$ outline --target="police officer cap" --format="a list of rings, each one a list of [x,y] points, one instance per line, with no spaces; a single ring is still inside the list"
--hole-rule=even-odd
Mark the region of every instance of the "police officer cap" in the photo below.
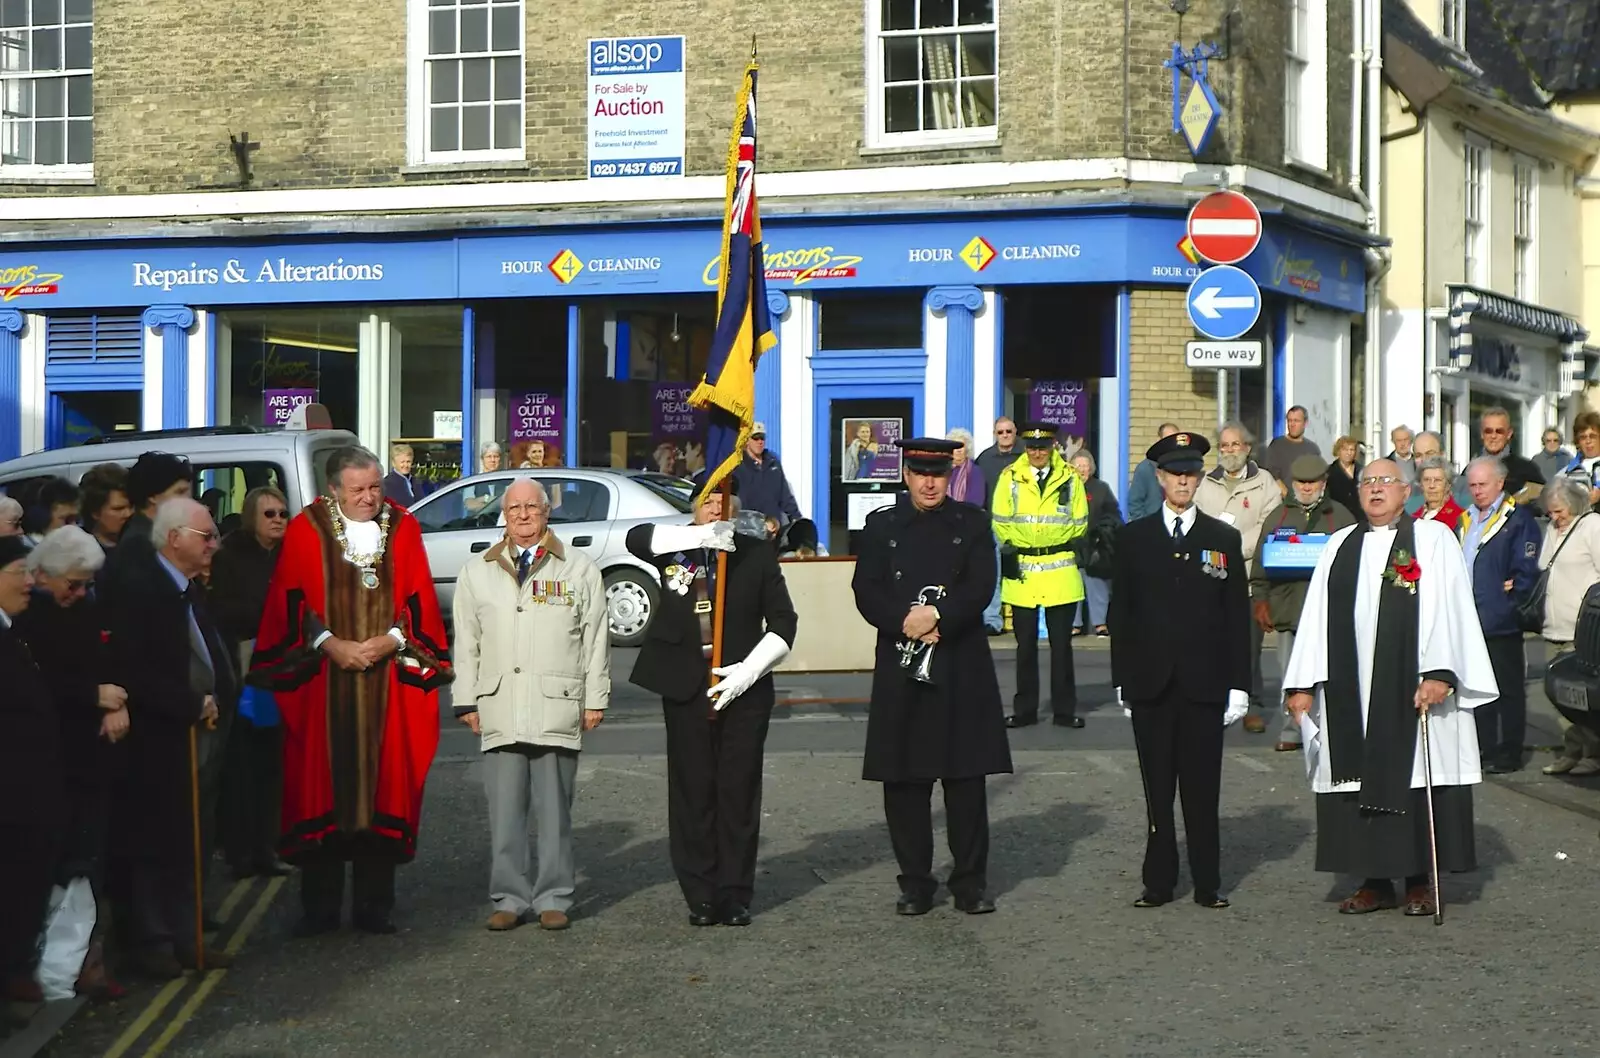
[[[1029,423],[1021,430],[1021,437],[1026,448],[1049,448],[1053,446],[1057,437],[1058,428],[1055,424],[1043,423]]]
[[[1311,455],[1303,455],[1294,459],[1291,465],[1291,476],[1294,482],[1312,482],[1324,480],[1328,473],[1328,464],[1318,457]]]
[[[1204,457],[1210,450],[1210,445],[1206,438],[1196,433],[1180,432],[1159,440],[1147,450],[1146,457],[1156,464],[1158,469],[1176,473],[1197,473],[1203,469]]]
[[[912,470],[925,475],[946,475],[950,473],[953,461],[953,453],[962,446],[962,442],[936,438],[920,437],[896,440],[895,445],[902,450],[905,465]]]

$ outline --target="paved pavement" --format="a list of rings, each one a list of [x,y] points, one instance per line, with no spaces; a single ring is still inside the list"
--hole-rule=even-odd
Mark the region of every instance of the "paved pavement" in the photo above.
[[[222,939],[241,949],[235,968],[80,1013],[47,1052],[52,1058],[166,1054],[186,1056],[457,1055],[819,1056],[1040,1055],[1589,1055],[1596,1030],[1586,931],[1572,930],[1593,904],[1600,793],[1528,771],[1477,790],[1479,871],[1447,880],[1445,926],[1390,913],[1346,919],[1332,908],[1349,883],[1312,872],[1313,808],[1299,755],[1273,753],[1266,737],[1229,732],[1223,803],[1224,875],[1236,906],[1213,913],[1184,900],[1153,912],[1133,910],[1145,817],[1128,724],[1109,702],[1104,653],[1091,644],[1078,651],[1088,726],[1080,732],[1044,726],[1012,734],[1018,774],[991,780],[992,880],[1001,911],[972,919],[944,905],[920,920],[893,916],[894,870],[875,785],[859,781],[864,677],[793,676],[780,681],[790,699],[847,699],[834,705],[792,705],[772,727],[755,925],[746,930],[689,928],[667,859],[659,705],[619,687],[615,715],[589,740],[575,815],[581,900],[570,932],[486,933],[486,830],[475,752],[451,727],[430,781],[419,861],[401,872],[398,936],[289,940],[295,889],[256,882],[229,893]],[[1535,742],[1554,733],[1541,717]]]

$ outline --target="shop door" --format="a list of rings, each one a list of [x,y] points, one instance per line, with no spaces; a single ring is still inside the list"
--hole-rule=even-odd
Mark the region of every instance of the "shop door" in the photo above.
[[[900,450],[893,443],[897,438],[917,435],[920,425],[921,387],[817,386],[816,423],[827,428],[816,433],[814,511],[820,537],[832,556],[855,554],[855,539],[868,512],[891,502],[902,489]]]

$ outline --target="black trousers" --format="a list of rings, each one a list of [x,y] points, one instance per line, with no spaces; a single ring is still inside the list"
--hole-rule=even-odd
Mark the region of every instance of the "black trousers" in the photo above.
[[[1473,710],[1482,757],[1485,762],[1499,762],[1521,766],[1525,740],[1527,703],[1526,690],[1526,661],[1522,635],[1486,637],[1485,641],[1500,694],[1497,700]]]
[[[1061,717],[1072,717],[1076,711],[1076,690],[1071,632],[1073,616],[1079,604],[1073,603],[1043,608],[1050,645],[1050,694],[1052,714]],[[1017,645],[1016,666],[1017,689],[1013,702],[1015,716],[1032,719],[1038,715],[1040,704],[1040,692],[1038,666],[1038,608],[1012,607],[1013,629]]]
[[[1148,828],[1142,883],[1151,894],[1170,898],[1178,880],[1178,855],[1173,804],[1175,793],[1181,796],[1190,870],[1197,896],[1213,895],[1220,890],[1220,865],[1218,812],[1224,728],[1222,723],[1223,703],[1192,703],[1169,689],[1160,700],[1132,703],[1134,733],[1147,802]]]
[[[352,880],[352,919],[384,919],[392,912],[395,901],[395,864],[388,860],[371,857],[358,857],[350,861]],[[342,859],[306,864],[301,871],[301,894],[303,911],[307,918],[323,922],[339,922],[342,912],[346,863]]]
[[[195,954],[194,876],[192,859],[176,858],[164,861],[136,861],[131,866],[131,909],[133,916],[133,940],[138,946],[153,950],[171,950],[180,956],[192,958]]]
[[[31,978],[38,961],[40,936],[52,886],[52,876],[58,855],[60,837],[54,821],[0,823],[0,847],[4,848],[4,867],[0,869],[0,983],[9,978]]]
[[[669,842],[672,863],[684,896],[689,905],[737,903],[748,907],[752,900],[761,814],[763,752],[773,708],[772,692],[749,692],[711,719],[708,699],[700,697],[684,702],[663,699],[667,744]]]
[[[236,717],[231,732],[226,766],[223,777],[221,842],[227,862],[239,873],[253,873],[276,860],[275,847],[279,832],[282,791],[282,727],[257,727],[244,719]]]
[[[989,835],[985,778],[942,779],[949,846],[953,863],[947,886],[957,900],[974,900],[986,891]],[[885,815],[900,872],[898,880],[902,893],[932,896],[939,884],[932,875],[933,839],[931,800],[933,781],[883,783]]]

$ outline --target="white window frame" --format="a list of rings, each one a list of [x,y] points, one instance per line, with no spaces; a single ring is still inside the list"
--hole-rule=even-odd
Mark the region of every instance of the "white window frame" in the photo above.
[[[1487,290],[1490,285],[1490,211],[1492,176],[1492,158],[1489,143],[1470,136],[1465,138],[1462,152],[1463,168],[1462,179],[1463,201],[1463,283]]]
[[[1535,302],[1537,298],[1538,259],[1537,247],[1540,165],[1533,158],[1515,157],[1513,163],[1513,294],[1519,300]]]
[[[882,0],[866,0],[865,62],[867,87],[865,143],[868,148],[956,147],[997,142],[999,138],[1000,88],[1001,78],[999,20],[1001,0],[993,0],[993,21],[989,23],[950,27],[950,32],[991,32],[995,38],[995,121],[990,125],[938,130],[888,133],[885,129],[883,41],[885,37],[933,35],[942,31],[929,29],[886,31],[882,28]],[[956,112],[960,112],[959,81]]]
[[[520,144],[514,148],[442,151],[430,150],[428,139],[430,130],[429,77],[429,0],[407,0],[407,84],[406,139],[408,165],[424,166],[526,161],[528,109],[527,88],[527,0],[514,0],[518,13],[518,48],[521,70],[522,131]],[[506,57],[506,53],[490,51],[482,54],[484,58]],[[481,5],[489,7],[511,5],[494,5],[488,0],[481,0]],[[480,0],[461,0],[476,7]],[[492,14],[490,31],[492,44]]]
[[[1326,173],[1328,162],[1328,81],[1327,0],[1285,0],[1288,10],[1285,45],[1284,142],[1285,162]]]
[[[1463,51],[1466,46],[1466,38],[1467,0],[1440,0],[1440,36]]]
[[[0,181],[39,183],[67,182],[76,183],[93,183],[93,162],[83,163],[64,162],[55,164],[8,164],[3,161],[3,142],[0,142]],[[5,103],[4,82],[29,80],[33,81],[58,80],[66,81],[75,77],[90,77],[91,94],[94,88],[92,62],[90,68],[67,68],[64,61],[62,69],[41,71],[25,70],[6,71],[4,57],[0,55],[0,107]],[[64,17],[62,24],[63,32],[67,26],[80,27],[86,24],[81,21],[66,22]],[[94,113],[92,103],[88,123],[91,130],[91,154],[94,122]],[[63,108],[67,107],[66,98],[69,88],[63,85]],[[94,21],[92,15],[89,22],[92,49]]]

